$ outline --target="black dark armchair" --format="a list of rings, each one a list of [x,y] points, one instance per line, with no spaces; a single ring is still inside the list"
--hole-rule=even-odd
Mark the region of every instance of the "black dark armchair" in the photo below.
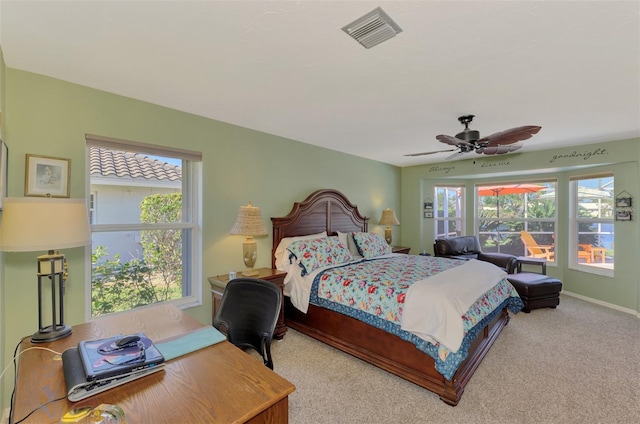
[[[435,256],[464,260],[475,259],[486,261],[491,263],[505,270],[508,274],[512,274],[516,272],[518,262],[516,256],[507,254],[492,252],[482,252],[478,238],[475,236],[461,236],[455,237],[436,239],[434,243],[434,252]]]
[[[282,302],[282,292],[278,286],[268,281],[250,278],[237,278],[227,284],[222,297],[221,303],[213,322],[213,326],[225,334],[231,343],[242,349],[254,349],[261,355],[266,366],[273,370],[273,363],[270,349],[274,331]]]

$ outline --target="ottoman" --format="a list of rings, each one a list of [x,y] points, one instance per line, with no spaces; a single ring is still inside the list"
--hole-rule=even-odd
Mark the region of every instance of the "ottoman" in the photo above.
[[[512,284],[520,296],[524,303],[523,312],[528,313],[533,309],[549,307],[554,308],[559,304],[559,294],[562,288],[562,284],[560,280],[542,274],[523,272],[525,273],[509,274],[507,277],[508,281]]]

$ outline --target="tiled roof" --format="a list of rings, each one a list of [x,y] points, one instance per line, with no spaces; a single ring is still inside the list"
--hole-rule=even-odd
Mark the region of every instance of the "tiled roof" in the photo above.
[[[141,154],[100,148],[96,147],[90,147],[90,172],[91,176],[134,178],[143,178],[147,180],[158,180],[177,181],[181,180],[181,167]]]

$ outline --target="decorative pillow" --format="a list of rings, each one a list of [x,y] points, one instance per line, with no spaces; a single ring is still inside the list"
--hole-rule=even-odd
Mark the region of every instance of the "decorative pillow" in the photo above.
[[[345,245],[354,259],[357,259],[362,257],[356,246],[354,241],[352,232],[346,233],[341,232],[337,232],[339,240]]]
[[[353,238],[360,255],[367,259],[387,254],[392,253],[391,247],[381,235],[367,232],[353,232]]]
[[[296,259],[302,269],[301,275],[304,276],[319,268],[343,264],[352,260],[352,258],[344,244],[336,237],[328,237],[309,240],[300,240],[291,243],[287,249]]]
[[[309,235],[292,237],[288,237],[282,238],[274,253],[276,268],[282,271],[286,271],[288,267],[286,265],[290,264],[289,259],[289,253],[284,254],[287,250],[287,247],[294,241],[309,239],[313,239],[327,237],[327,231],[322,231],[324,232]]]

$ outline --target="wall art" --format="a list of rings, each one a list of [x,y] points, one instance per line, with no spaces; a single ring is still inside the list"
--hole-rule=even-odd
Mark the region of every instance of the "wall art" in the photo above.
[[[3,208],[4,198],[6,197],[7,191],[7,173],[8,153],[8,149],[6,145],[2,139],[0,139],[0,210],[4,209]]]
[[[70,197],[70,159],[59,158],[26,154],[25,189],[25,196],[40,197],[53,197],[66,198]]]

